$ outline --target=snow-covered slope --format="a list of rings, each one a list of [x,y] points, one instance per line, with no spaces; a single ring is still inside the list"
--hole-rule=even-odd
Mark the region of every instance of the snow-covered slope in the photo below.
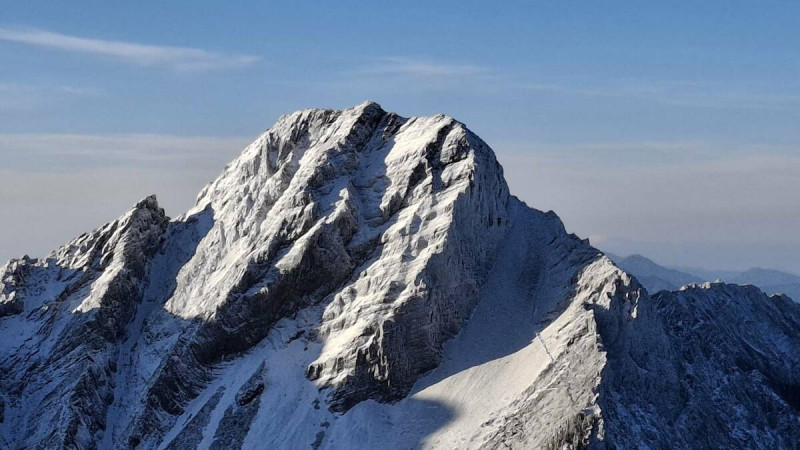
[[[16,259],[0,270],[0,336],[6,343],[0,363],[0,448],[456,448],[699,447],[786,446],[798,441],[798,369],[800,310],[783,297],[767,297],[753,289],[713,284],[654,297],[585,241],[567,233],[555,213],[534,210],[510,195],[492,150],[462,124],[446,116],[406,119],[368,102],[346,110],[309,110],[287,115],[254,142],[201,193],[195,208],[170,222],[150,197],[118,220],[76,240],[42,260]],[[711,314],[703,301],[731,309],[724,314]],[[754,396],[740,404],[733,389],[740,387]],[[740,332],[714,333],[716,327]]]

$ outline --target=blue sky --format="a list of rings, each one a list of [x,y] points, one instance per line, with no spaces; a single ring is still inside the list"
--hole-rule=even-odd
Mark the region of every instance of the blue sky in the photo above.
[[[83,2],[76,4],[31,1],[0,4],[0,203],[0,260],[26,253],[41,255],[73,236],[115,217],[142,196],[155,192],[171,215],[178,215],[193,202],[195,193],[249,142],[284,113],[308,107],[348,107],[369,98],[405,116],[447,113],[466,123],[496,150],[514,192],[533,207],[556,210],[571,231],[590,237],[595,245],[621,254],[641,252],[663,263],[731,269],[764,266],[800,272],[800,175],[800,2],[505,2],[501,8],[493,2],[275,2]]]

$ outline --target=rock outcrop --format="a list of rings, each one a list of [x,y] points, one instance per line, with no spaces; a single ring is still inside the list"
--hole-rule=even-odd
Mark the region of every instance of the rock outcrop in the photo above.
[[[113,392],[120,345],[128,325],[141,303],[150,260],[159,247],[168,220],[153,197],[148,197],[119,219],[72,241],[41,261],[25,258],[6,265],[3,281],[5,291],[13,290],[12,294],[19,302],[16,316],[5,318],[2,324],[4,346],[0,366],[3,376],[0,382],[5,410],[3,425],[6,430],[14,431],[21,441],[9,441],[16,446],[30,445],[40,448],[96,448],[107,425],[106,412],[114,400]]]

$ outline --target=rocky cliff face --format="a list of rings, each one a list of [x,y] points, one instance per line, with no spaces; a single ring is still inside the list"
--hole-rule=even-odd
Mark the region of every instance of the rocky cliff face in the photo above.
[[[4,345],[0,366],[2,394],[4,438],[12,437],[3,447],[72,448],[95,448],[107,426],[106,412],[113,401],[114,380],[121,342],[145,290],[150,260],[158,248],[168,221],[153,197],[144,200],[119,219],[91,233],[79,237],[41,261],[28,258],[9,262],[2,273],[4,296],[15,303],[14,311],[7,308],[1,327]]]
[[[765,448],[797,443],[798,305],[743,288],[715,284],[654,297],[586,242],[567,233],[555,214],[535,211],[510,195],[492,150],[461,123],[444,116],[406,119],[367,102],[345,111],[309,110],[284,116],[200,193],[195,208],[170,222],[150,197],[116,221],[75,240],[42,261],[26,258],[10,262],[0,272],[0,332],[4,341],[0,386],[1,448],[31,448],[519,448],[609,446],[729,447],[753,441]],[[710,313],[714,303],[730,309],[725,315]],[[748,393],[748,402],[736,400],[739,388]]]

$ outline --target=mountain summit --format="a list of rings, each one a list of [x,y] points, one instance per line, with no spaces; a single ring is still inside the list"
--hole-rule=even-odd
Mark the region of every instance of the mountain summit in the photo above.
[[[769,297],[754,288],[720,284],[697,285],[653,296],[586,241],[567,233],[556,214],[537,211],[511,196],[493,151],[461,123],[447,116],[404,118],[368,102],[346,110],[306,110],[281,117],[200,193],[195,208],[170,221],[151,196],[117,220],[68,243],[45,258],[13,260],[0,270],[0,411],[1,448],[218,448],[580,448],[585,447],[788,448],[800,441],[800,307],[781,295]]]

